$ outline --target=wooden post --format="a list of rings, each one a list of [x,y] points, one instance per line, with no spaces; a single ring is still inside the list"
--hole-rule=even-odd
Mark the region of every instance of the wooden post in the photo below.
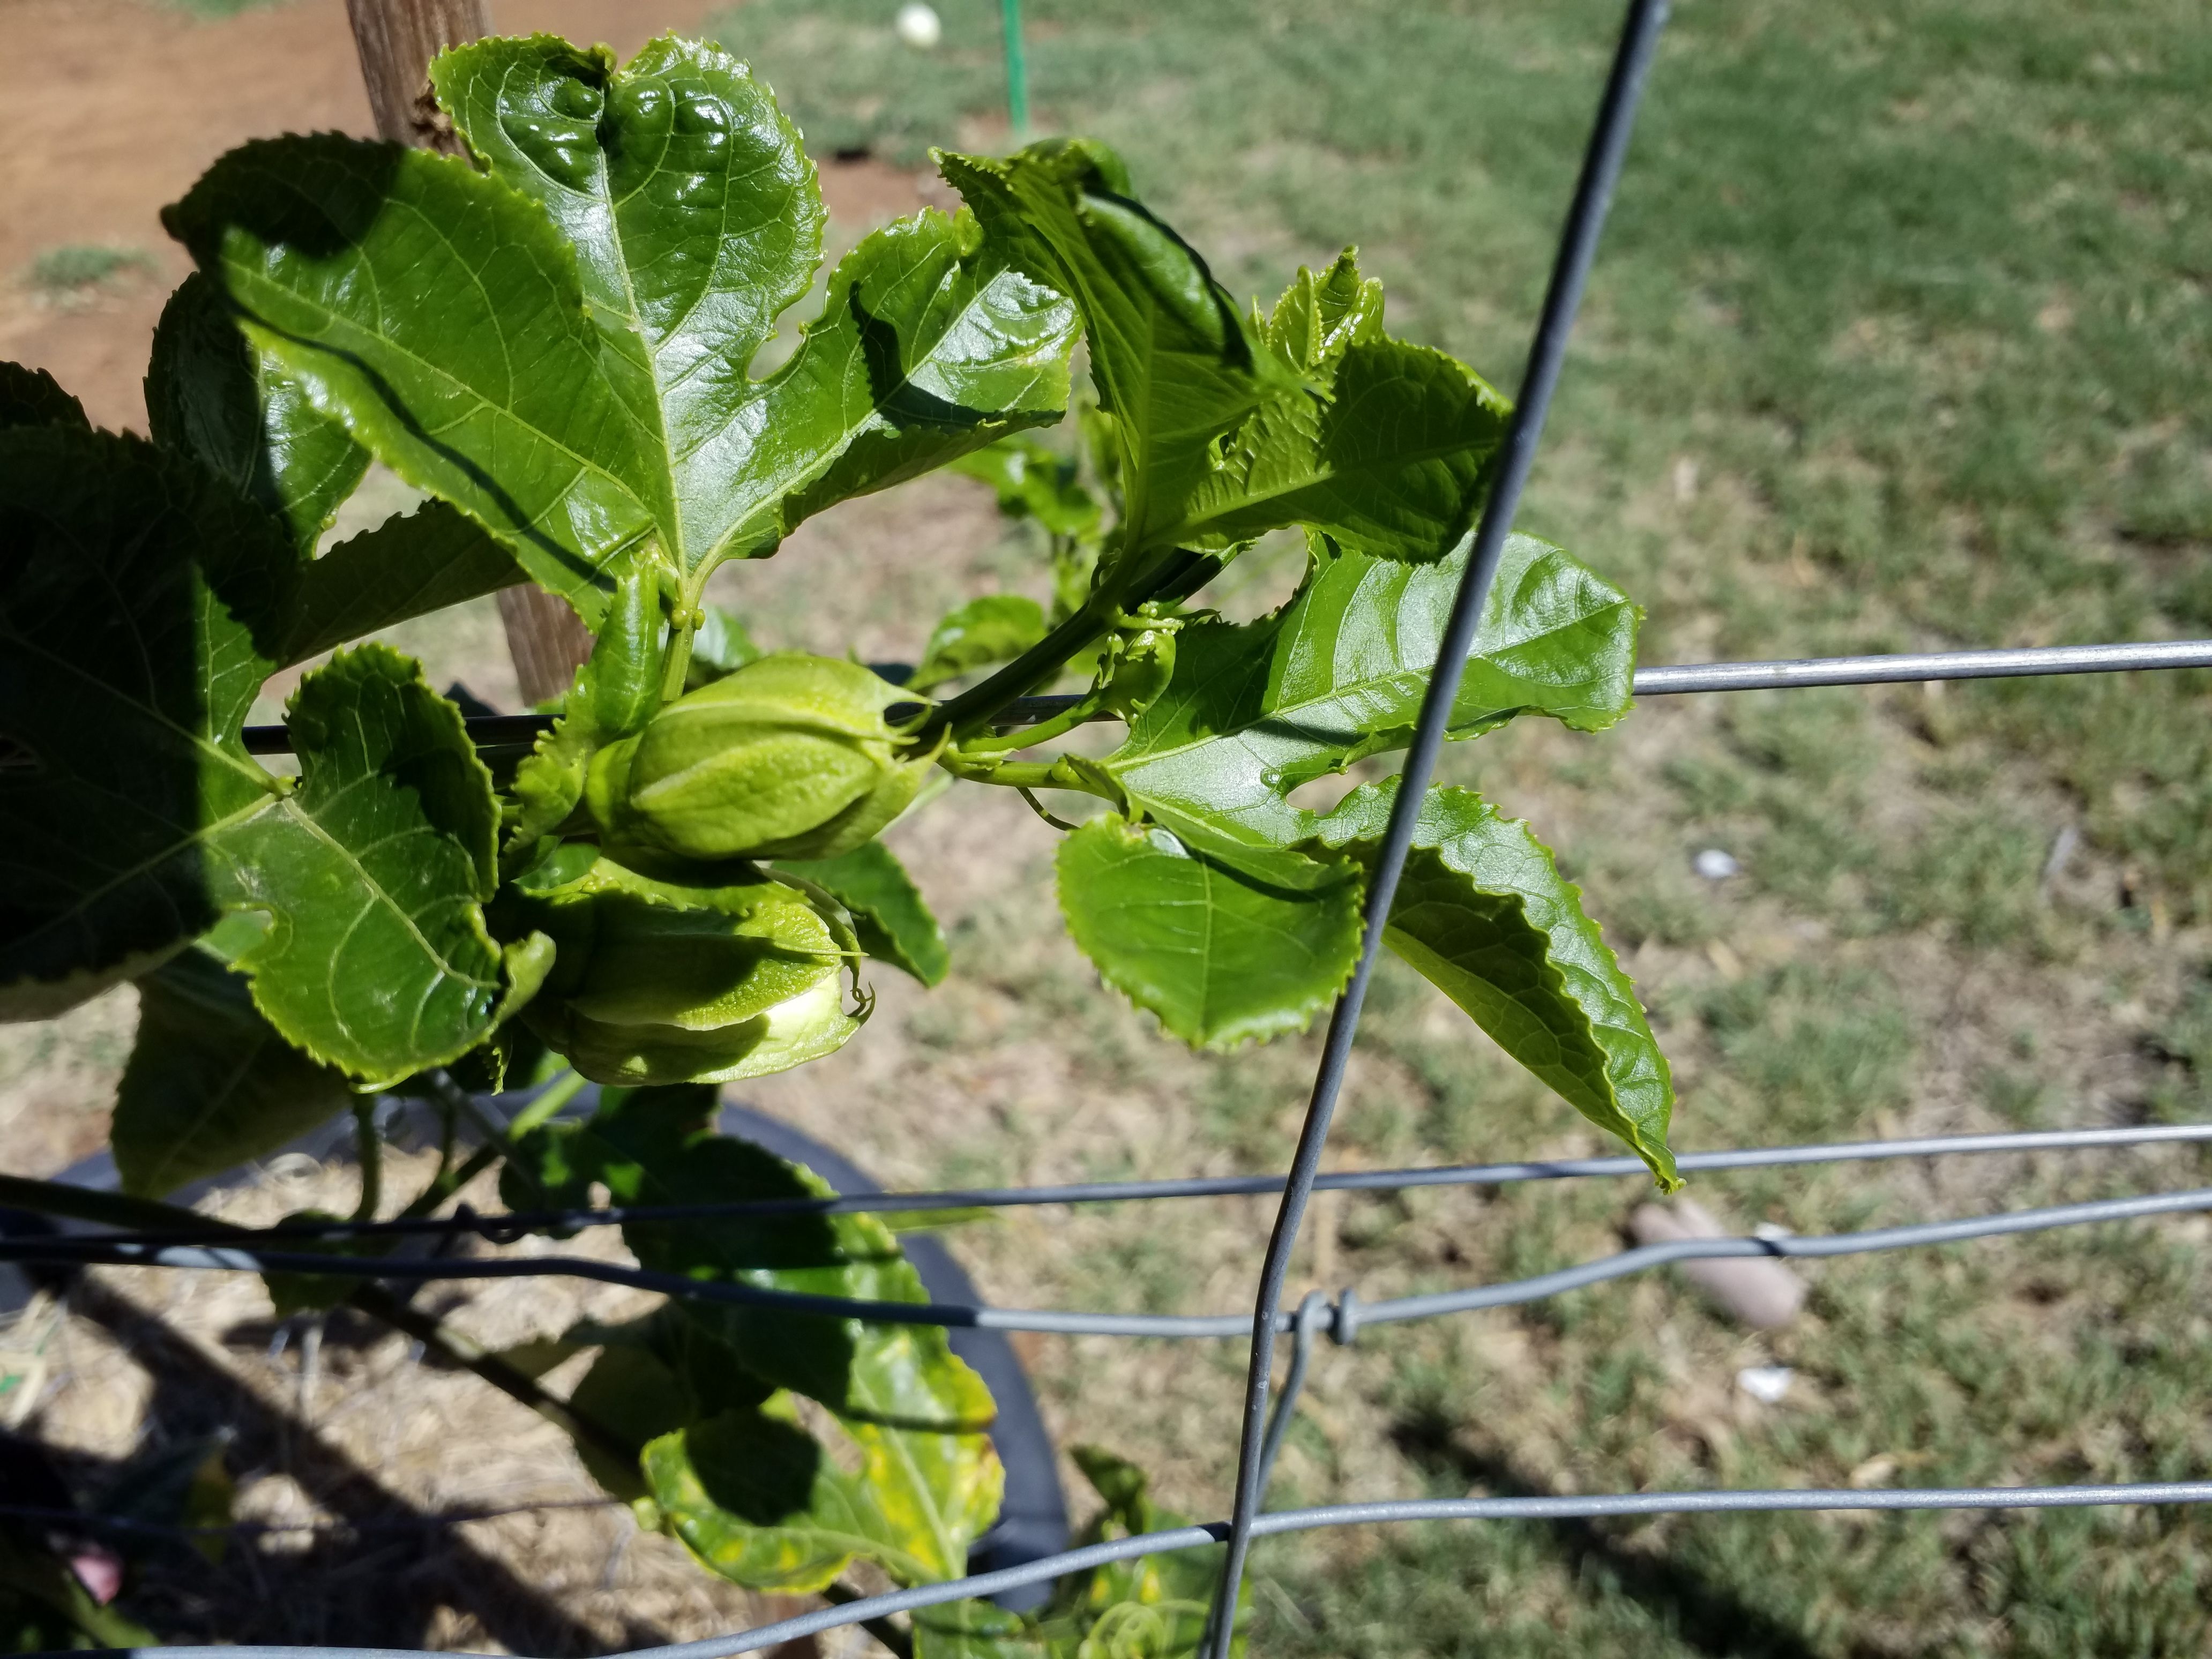
[[[347,0],[347,9],[368,93],[380,136],[389,140],[456,155],[461,148],[449,119],[438,109],[428,78],[428,64],[440,50],[490,33],[487,0]],[[592,635],[568,604],[531,584],[501,591],[498,602],[522,698],[532,706],[562,694],[591,648]]]

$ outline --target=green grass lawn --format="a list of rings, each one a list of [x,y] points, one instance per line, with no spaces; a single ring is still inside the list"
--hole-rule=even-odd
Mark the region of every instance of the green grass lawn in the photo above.
[[[1648,605],[1647,661],[2212,633],[2212,32],[2195,0],[2102,7],[2058,0],[1929,0],[1837,7],[1683,0],[1663,49],[1523,520],[1581,551]],[[1602,739],[1516,729],[1449,762],[1552,836],[1648,994],[1684,1085],[1677,1139],[1698,1147],[1905,1131],[2205,1115],[2212,1100],[2212,676],[2171,675],[1653,702]],[[1713,1484],[1927,1484],[2185,1477],[2212,1469],[2212,1261],[2203,1226],[2183,1222],[1836,1263],[1816,1272],[1808,1316],[1773,1339],[1747,1337],[1670,1279],[1620,1284],[1516,1313],[1379,1333],[1322,1366],[1284,1462],[1278,1499]],[[1028,37],[1039,127],[1106,137],[1236,292],[1265,294],[1348,241],[1389,286],[1395,328],[1455,350],[1510,389],[1619,16],[1611,3],[1033,0]],[[2198,1654],[2212,1644],[2212,1521],[2187,1512],[2095,1512],[1466,1527],[1312,1538],[1261,1551],[1260,1650],[1274,1655]],[[1149,1148],[1156,1168],[1279,1165],[1313,1046],[1194,1060],[1155,1048],[1012,896],[963,923],[958,985],[906,1023],[918,1079],[966,1051],[1074,1042],[1072,1068],[1101,1103],[1142,1096],[1184,1136]],[[816,151],[860,148],[919,165],[928,144],[1004,145],[994,3],[943,0],[946,44],[929,58],[898,46],[879,0],[754,0],[721,26],[795,110]],[[1339,1149],[1372,1164],[1513,1155],[1580,1145],[1572,1115],[1486,1054],[1407,975],[1382,975]],[[1540,1270],[1615,1248],[1627,1190],[1593,1185],[1370,1199],[1323,1210],[1328,1271],[1371,1296]],[[1820,1231],[2203,1180],[2193,1152],[1735,1176],[1697,1183],[1730,1218]],[[1211,1512],[1224,1490],[1237,1356],[1083,1347],[1039,1359],[1059,1410],[1136,1455],[1166,1455],[1174,1502]],[[1257,1250],[1248,1220],[1232,1273],[1200,1262],[1224,1224],[1157,1212],[974,1235],[975,1255],[1121,1305],[1233,1305]],[[1741,1364],[1796,1366],[1784,1404],[1754,1407],[1730,1386]],[[1015,1128],[1004,1148],[936,1149],[942,1170],[1031,1169]],[[1731,850],[1744,873],[1717,886],[1689,872],[1700,847]],[[2045,872],[2056,837],[2072,825],[2079,850]]]

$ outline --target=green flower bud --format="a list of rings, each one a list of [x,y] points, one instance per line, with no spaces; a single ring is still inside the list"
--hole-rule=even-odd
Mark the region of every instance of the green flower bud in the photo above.
[[[841,976],[859,954],[845,912],[817,890],[759,874],[715,884],[692,885],[647,877],[586,847],[571,844],[517,878],[505,903],[504,925],[542,931],[555,941],[555,962],[543,988],[521,1015],[540,1037],[594,1082],[629,1085],[730,1081],[781,1071],[835,1051],[865,1022],[870,1004],[847,1012]]]
[[[872,838],[913,799],[934,756],[903,757],[883,710],[911,696],[854,663],[796,653],[778,653],[757,659],[659,709],[642,733],[601,750],[592,763],[586,799],[607,847],[708,861],[735,858],[823,858],[850,851]]]

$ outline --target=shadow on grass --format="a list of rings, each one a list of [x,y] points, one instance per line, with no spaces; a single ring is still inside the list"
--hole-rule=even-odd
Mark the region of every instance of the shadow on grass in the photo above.
[[[1650,1610],[1688,1649],[1719,1659],[1816,1659],[1816,1650],[1802,1633],[1693,1567],[1630,1548],[1589,1520],[1560,1519],[1524,1523],[1547,1535],[1562,1564],[1579,1585],[1596,1579]],[[1392,1425],[1391,1438],[1401,1452],[1423,1472],[1500,1497],[1550,1497],[1551,1491],[1528,1480],[1506,1461],[1474,1450],[1456,1437],[1452,1424],[1425,1413],[1402,1417]]]

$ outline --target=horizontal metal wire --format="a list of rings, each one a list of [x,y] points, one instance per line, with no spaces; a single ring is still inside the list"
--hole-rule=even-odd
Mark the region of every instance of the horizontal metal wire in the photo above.
[[[1269,1174],[1066,1183],[1009,1188],[951,1188],[780,1199],[461,1214],[370,1221],[291,1219],[251,1231],[226,1224],[199,1229],[135,1230],[96,1235],[106,1240],[149,1247],[194,1243],[472,1235],[504,1243],[537,1230],[573,1231],[629,1224],[858,1213],[903,1213],[1255,1195],[1280,1191],[1285,1176]],[[1676,1166],[1687,1173],[1948,1156],[2106,1149],[2166,1144],[2212,1142],[2212,1122],[2012,1132],[1720,1150],[1677,1154]],[[1316,1190],[1365,1192],[1648,1175],[1647,1165],[1632,1155],[1345,1171],[1321,1175]]]
[[[2212,640],[2089,645],[1644,666],[1635,670],[1632,690],[1639,696],[1699,692],[2212,667]],[[480,747],[528,745],[553,724],[553,717],[532,714],[470,717],[465,722],[471,741]],[[1038,723],[1065,713],[1082,700],[1080,695],[1054,695],[1018,698],[994,718],[1009,727]],[[247,753],[289,753],[292,743],[286,726],[273,724],[246,726],[241,736]]]
[[[1279,1511],[1256,1517],[1255,1534],[1276,1536],[1343,1526],[1431,1522],[1598,1519],[1686,1514],[2039,1509],[2125,1505],[2194,1504],[2212,1502],[2212,1480],[2006,1487],[1670,1491],[1614,1494],[1383,1501]],[[613,1659],[726,1659],[862,1621],[992,1595],[1114,1562],[1221,1543],[1229,1531],[1227,1522],[1215,1522],[1108,1540],[986,1574],[863,1598],[728,1636],[626,1651]],[[420,1650],[273,1645],[210,1647],[154,1646],[125,1650],[147,1659],[426,1659]]]
[[[1639,696],[1701,692],[2023,677],[2098,672],[2212,667],[2212,639],[2008,649],[1996,649],[1639,667],[1634,674],[1633,690]]]
[[[1251,1315],[1124,1315],[1076,1310],[1006,1309],[976,1304],[868,1300],[787,1291],[568,1256],[477,1261],[391,1259],[261,1250],[236,1243],[145,1246],[91,1235],[0,1240],[0,1261],[157,1267],[199,1270],[295,1273],[386,1281],[432,1282],[565,1277],[623,1285],[690,1300],[884,1323],[986,1328],[1066,1334],[1159,1338],[1222,1338],[1249,1335]],[[1349,1341],[1365,1326],[1526,1303],[1676,1261],[1753,1256],[1826,1257],[1916,1247],[2212,1209],[2212,1188],[2018,1211],[1845,1234],[1683,1240],[1634,1249],[1547,1274],[1464,1290],[1365,1303],[1346,1289],[1334,1307],[1329,1329],[1338,1341]],[[1285,1310],[1276,1316],[1279,1330],[1293,1330],[1297,1315]]]

